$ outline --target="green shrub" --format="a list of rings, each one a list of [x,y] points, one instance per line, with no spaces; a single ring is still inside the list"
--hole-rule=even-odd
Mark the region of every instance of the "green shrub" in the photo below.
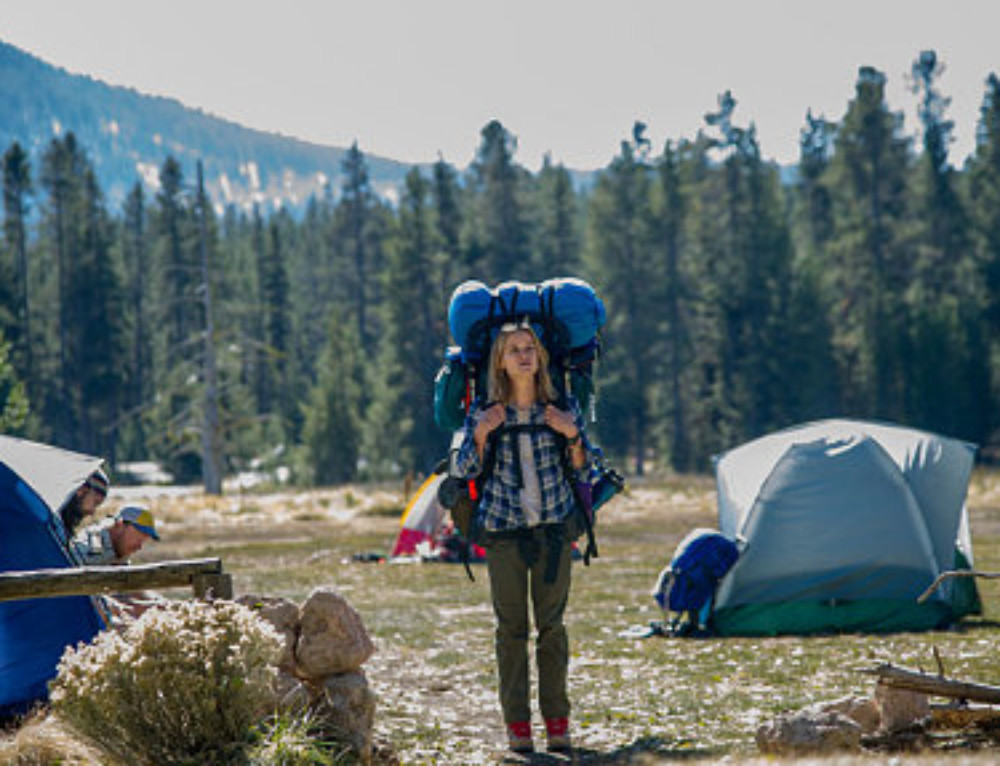
[[[149,611],[122,633],[105,631],[91,644],[66,651],[52,686],[52,702],[56,713],[83,737],[120,763],[165,766],[176,764],[245,764],[253,730],[272,710],[271,686],[282,641],[271,627],[241,605],[219,601],[212,603],[188,601]]]

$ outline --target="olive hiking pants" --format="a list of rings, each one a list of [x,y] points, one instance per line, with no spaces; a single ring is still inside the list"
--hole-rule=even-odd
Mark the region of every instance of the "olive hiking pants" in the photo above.
[[[496,618],[495,644],[499,678],[499,695],[505,722],[527,721],[531,718],[528,645],[529,631],[529,595],[536,631],[535,653],[538,675],[540,713],[545,718],[569,717],[570,707],[567,692],[567,675],[569,656],[567,632],[563,622],[571,581],[571,549],[563,525],[553,525],[508,533],[493,533],[485,542],[492,600]]]

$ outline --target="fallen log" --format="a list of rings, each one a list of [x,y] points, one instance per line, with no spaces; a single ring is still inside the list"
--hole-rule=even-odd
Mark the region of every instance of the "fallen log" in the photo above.
[[[1000,704],[1000,687],[970,682],[955,680],[901,668],[885,663],[873,668],[860,669],[858,672],[876,676],[879,682],[892,687],[920,692],[930,695],[969,701]]]
[[[223,573],[221,560],[217,558],[172,561],[128,566],[95,566],[74,568],[50,569],[0,573],[0,601],[79,595],[92,595],[173,587],[193,587],[196,596],[204,596],[209,590],[217,598],[232,598],[232,586],[231,575]]]
[[[941,573],[934,581],[917,599],[917,603],[922,603],[928,599],[946,580],[957,577],[977,577],[987,579],[993,579],[1000,578],[1000,573],[992,572],[983,572],[975,570],[954,570]]]

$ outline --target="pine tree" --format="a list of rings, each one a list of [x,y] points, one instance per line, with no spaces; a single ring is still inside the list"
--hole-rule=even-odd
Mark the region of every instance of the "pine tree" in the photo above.
[[[476,202],[474,224],[479,259],[469,265],[480,272],[489,283],[515,279],[530,281],[530,268],[529,235],[522,202],[523,173],[514,162],[516,139],[499,121],[493,120],[482,129],[480,145],[472,169]]]
[[[994,72],[987,77],[977,128],[975,150],[966,167],[968,208],[972,224],[973,242],[977,266],[976,281],[981,287],[981,302],[985,331],[994,361],[990,370],[992,389],[989,380],[985,384],[986,391],[980,397],[980,422],[985,433],[993,441],[996,437],[1000,404],[997,398],[997,383],[1000,379],[1000,367],[995,360],[1000,359],[1000,262],[1000,78]]]
[[[337,241],[344,251],[349,267],[347,283],[348,295],[353,303],[358,336],[365,347],[371,347],[376,335],[376,328],[371,319],[372,310],[378,303],[375,277],[381,266],[381,239],[377,212],[378,202],[371,188],[365,157],[355,142],[346,155],[342,165],[344,180],[341,198],[337,207]]]
[[[608,320],[605,330],[608,351],[602,379],[603,400],[607,405],[599,426],[602,441],[610,450],[631,456],[636,474],[644,474],[650,439],[652,384],[658,378],[661,355],[658,333],[661,311],[657,303],[656,291],[662,280],[658,259],[653,246],[651,203],[652,175],[644,146],[634,139],[622,142],[620,152],[598,179],[590,201],[587,252],[588,264],[607,305]]]
[[[454,168],[440,158],[433,166],[430,192],[434,214],[434,228],[437,247],[440,254],[438,258],[440,278],[439,290],[441,294],[449,295],[454,286],[462,279],[471,276],[467,255],[461,244],[461,234],[464,221],[461,204],[461,190],[459,186],[457,173]]]
[[[76,279],[73,269],[76,255],[80,249],[80,214],[84,157],[74,135],[69,132],[64,139],[53,138],[43,155],[40,180],[45,196],[42,212],[44,233],[42,274],[46,281],[45,288],[53,292],[51,303],[54,309],[49,316],[55,317],[54,337],[55,362],[44,361],[39,373],[47,382],[42,401],[43,419],[52,430],[52,437],[58,444],[74,445],[80,404],[72,386],[71,332],[74,306],[73,289]]]
[[[924,300],[935,301],[944,295],[955,295],[963,267],[964,254],[968,251],[967,224],[964,212],[955,187],[955,173],[948,162],[948,147],[952,140],[953,122],[944,116],[950,100],[939,93],[936,82],[945,69],[933,51],[923,51],[912,66],[912,91],[921,98],[918,110],[923,136],[923,152],[917,165],[914,218],[920,229],[915,239],[920,249],[914,273],[914,285]]]
[[[536,263],[535,274],[538,279],[578,274],[580,266],[580,236],[578,232],[578,214],[576,197],[569,172],[561,165],[553,165],[547,154],[537,178],[536,187],[535,241],[533,249]]]
[[[285,251],[283,247],[279,216],[273,216],[269,226],[269,241],[260,281],[261,298],[265,325],[265,340],[272,384],[274,388],[272,395],[281,422],[283,433],[290,434],[294,432],[293,423],[297,418],[293,410],[298,407],[292,393],[292,379],[293,372],[291,311]]]
[[[954,171],[947,160],[953,125],[944,115],[950,100],[938,93],[937,80],[945,69],[933,51],[923,51],[912,65],[912,91],[920,97],[918,112],[923,134],[923,152],[918,159],[913,180],[913,227],[915,266],[910,290],[911,340],[909,416],[916,425],[977,440],[985,436],[988,428],[982,406],[989,357],[978,297],[979,289],[970,252],[967,216],[958,194]]]
[[[331,236],[333,208],[329,201],[312,198],[309,202],[299,229],[298,246],[291,251],[288,264],[293,326],[295,330],[295,354],[296,366],[302,379],[311,381],[315,378],[318,355],[317,350],[322,348],[326,339],[327,319],[331,305],[344,299],[337,290],[335,241]]]
[[[124,203],[120,246],[123,257],[125,294],[125,312],[129,319],[131,332],[125,356],[128,382],[128,388],[123,398],[123,413],[124,449],[126,456],[137,457],[144,455],[145,432],[142,414],[151,401],[155,376],[151,338],[152,333],[150,275],[152,268],[148,238],[145,196],[141,183],[136,182]]]
[[[203,316],[201,373],[203,386],[201,432],[201,455],[203,486],[206,494],[221,495],[225,458],[225,448],[220,409],[220,395],[216,348],[215,310],[213,300],[213,264],[214,238],[210,232],[209,219],[214,217],[204,184],[202,163],[199,159],[197,166],[197,186],[194,211],[198,222],[198,246],[201,269],[198,290],[202,298]]]
[[[727,92],[719,97],[719,111],[705,116],[713,136],[703,136],[694,153],[701,156],[692,167],[696,182],[692,215],[692,262],[699,292],[695,304],[695,393],[692,416],[696,422],[697,461],[702,466],[710,455],[785,423],[788,417],[789,383],[787,322],[791,283],[791,243],[776,171],[762,160],[754,126],[741,128],[732,121],[737,101]]]
[[[679,159],[675,148],[668,140],[658,167],[660,187],[660,206],[657,212],[659,249],[663,264],[662,309],[665,321],[663,413],[668,424],[665,441],[671,467],[676,471],[691,471],[694,467],[692,449],[688,431],[688,397],[685,391],[684,372],[692,356],[690,329],[690,306],[691,290],[684,257],[684,234],[687,203],[679,166]]]
[[[268,248],[264,222],[257,204],[253,206],[251,244],[254,258],[256,299],[253,305],[252,335],[248,342],[254,349],[252,369],[252,379],[257,411],[260,415],[270,415],[274,413],[276,399],[274,377],[276,367],[272,362],[273,352],[268,342],[266,323],[268,310],[265,294],[266,273],[268,266]]]
[[[333,235],[333,206],[329,200],[312,197],[306,205],[304,213],[296,225],[288,227],[285,238],[284,261],[288,284],[290,323],[292,332],[289,362],[295,389],[288,394],[300,403],[304,398],[306,391],[315,380],[320,349],[325,345],[329,313],[332,305],[345,305],[348,299],[337,271],[337,243]],[[301,408],[296,403],[294,419],[296,441],[301,427]]]
[[[120,272],[113,256],[111,223],[96,176],[87,155],[71,132],[62,139],[53,139],[43,156],[41,182],[46,194],[43,214],[46,250],[52,266],[45,264],[43,277],[55,272],[54,298],[58,357],[54,384],[48,387],[43,406],[44,420],[52,428],[55,442],[71,448],[114,456],[124,370],[123,301]]]
[[[799,250],[805,258],[814,259],[822,257],[826,244],[830,238],[833,225],[831,192],[825,180],[826,172],[830,163],[836,126],[821,117],[814,117],[810,111],[806,116],[806,125],[800,133],[800,150],[796,188],[796,228],[800,233],[798,237]]]
[[[10,360],[10,346],[0,332],[0,433],[17,436],[24,434],[24,429],[28,421],[30,410],[24,384],[19,379]]]
[[[789,334],[788,350],[789,383],[787,387],[789,419],[795,423],[838,415],[838,388],[834,371],[833,332],[830,324],[831,300],[825,288],[824,273],[829,256],[828,246],[833,230],[832,194],[827,177],[837,125],[807,112],[805,126],[800,133],[800,153],[797,182],[791,191],[793,218],[790,224],[796,244],[787,322]]]
[[[262,413],[256,391],[257,372],[262,368],[265,354],[262,324],[263,313],[259,307],[256,257],[252,250],[253,222],[230,205],[223,213],[216,234],[215,215],[207,216],[209,237],[213,308],[215,318],[220,417],[227,468],[238,470],[252,464],[263,467],[260,459],[283,443],[284,433],[278,419]]]
[[[192,227],[185,195],[183,172],[179,163],[174,157],[168,157],[161,168],[159,176],[160,186],[156,199],[155,230],[160,244],[159,271],[161,299],[160,312],[167,329],[165,337],[168,357],[179,353],[181,346],[198,324],[194,317],[195,297],[193,293],[197,269],[190,252],[190,240]]]
[[[312,481],[318,485],[329,485],[347,482],[356,477],[360,446],[360,412],[361,394],[360,387],[362,354],[354,320],[348,322],[345,315],[334,310],[328,325],[327,343],[320,357],[317,382],[310,391],[303,415],[303,446]]]
[[[860,68],[855,94],[841,123],[829,172],[830,186],[834,193],[834,230],[829,243],[831,290],[840,297],[833,320],[836,334],[834,338],[844,410],[857,416],[905,420],[906,405],[907,314],[903,292],[913,268],[903,243],[909,151],[909,140],[902,135],[902,114],[890,112],[884,98],[886,76],[871,67]]]
[[[217,337],[207,335],[206,291],[206,280],[202,244],[209,250],[204,255],[214,261],[215,223],[207,198],[203,201],[197,185],[187,188],[180,163],[168,156],[160,170],[160,187],[150,214],[153,252],[155,256],[156,323],[158,328],[154,345],[154,367],[156,371],[154,403],[147,414],[150,452],[181,482],[203,481],[208,491],[215,491],[221,480],[214,465],[205,465],[206,454],[211,461],[218,457],[215,439],[221,426],[211,422],[215,416],[208,409],[213,401],[218,405],[218,393],[207,393],[206,371],[213,366],[209,354],[214,353]]]
[[[79,402],[78,423],[74,443],[84,451],[115,458],[120,414],[123,408],[127,364],[124,313],[125,298],[119,266],[115,261],[112,248],[113,234],[111,222],[94,170],[88,167],[83,178],[80,249],[75,255],[73,270],[74,288],[67,355],[74,373],[72,384],[74,390],[73,401]]]
[[[16,368],[22,371],[24,379],[32,381],[34,376],[32,348],[31,309],[29,298],[29,281],[27,227],[26,219],[29,213],[28,197],[32,192],[31,166],[27,153],[16,140],[3,156],[3,240],[4,246],[3,261],[0,265],[0,290],[4,294],[0,298],[0,306],[12,307],[7,318],[3,319],[4,332],[12,347],[12,362]]]
[[[433,277],[434,242],[428,183],[416,168],[407,174],[399,212],[398,233],[389,249],[385,280],[384,325],[386,329],[377,367],[376,393],[369,414],[364,451],[367,463],[380,473],[389,473],[398,468],[428,473],[447,446],[433,419],[433,381],[445,342],[442,302]]]

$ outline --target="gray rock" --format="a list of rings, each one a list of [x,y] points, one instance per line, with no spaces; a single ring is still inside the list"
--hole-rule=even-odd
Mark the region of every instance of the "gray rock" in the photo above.
[[[280,709],[298,713],[305,711],[309,708],[316,694],[308,685],[288,672],[279,670],[272,684],[272,689],[276,706]]]
[[[355,751],[366,764],[371,759],[376,699],[363,672],[358,671],[328,677],[321,687],[318,694],[311,707],[313,712],[330,730],[346,737]]]
[[[313,591],[300,608],[299,633],[295,651],[296,668],[299,676],[320,683],[329,676],[356,671],[376,651],[358,613],[341,595],[329,588],[320,588]]]
[[[816,754],[860,749],[861,726],[849,717],[837,712],[817,712],[800,711],[792,714],[783,714],[759,727],[756,733],[756,743],[761,752],[774,755],[793,755]]]
[[[808,707],[804,710],[810,714],[833,713],[839,713],[855,721],[861,728],[862,734],[866,735],[875,733],[880,728],[881,716],[880,711],[876,701],[870,698],[849,696],[828,702],[822,702]]]
[[[295,670],[295,648],[298,640],[300,616],[298,605],[286,598],[249,595],[239,597],[236,602],[248,607],[273,626],[283,638],[284,644],[282,654],[277,664],[279,669],[287,673],[294,674]]]
[[[881,731],[888,733],[892,733],[900,731],[919,723],[923,723],[930,715],[929,697],[924,693],[902,689],[894,688],[882,683],[877,683],[875,691],[875,700],[880,710],[881,724]]]

